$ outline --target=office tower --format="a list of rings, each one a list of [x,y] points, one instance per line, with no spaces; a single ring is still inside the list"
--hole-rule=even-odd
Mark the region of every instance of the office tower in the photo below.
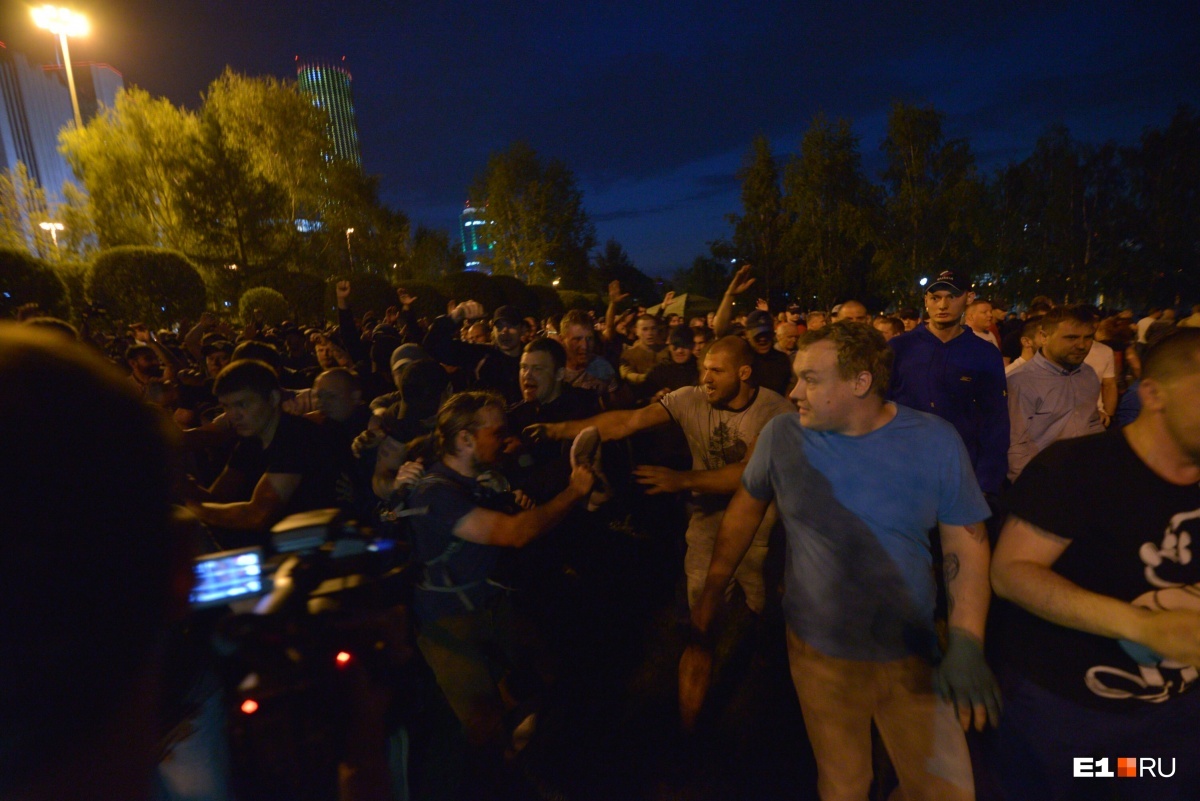
[[[490,268],[484,259],[490,256],[493,246],[486,235],[486,226],[490,223],[486,218],[486,206],[475,208],[469,200],[460,216],[460,234],[466,269],[490,273]]]
[[[328,115],[328,131],[336,155],[361,167],[361,160],[351,87],[351,75],[342,63],[333,63],[317,60],[301,61],[297,55],[297,80],[300,91]]]
[[[60,65],[33,66],[24,56],[0,43],[0,168],[15,169],[18,162],[24,163],[28,172],[46,192],[47,201],[52,205],[62,202],[62,183],[76,180],[65,159],[58,150],[58,134],[63,127],[73,124],[74,116],[64,68]],[[106,63],[74,62],[73,67],[77,96],[85,125],[103,107],[114,105],[117,92],[123,87],[122,75]]]

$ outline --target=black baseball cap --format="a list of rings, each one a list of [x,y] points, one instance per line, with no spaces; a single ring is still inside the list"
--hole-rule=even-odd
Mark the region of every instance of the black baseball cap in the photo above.
[[[503,322],[511,326],[518,327],[524,324],[524,319],[517,308],[511,305],[505,305],[497,308],[492,316],[493,323]]]
[[[971,289],[972,283],[969,277],[961,270],[942,270],[926,288],[927,293],[939,291],[948,291],[957,296],[963,294]]]
[[[745,327],[747,331],[759,332],[764,330],[769,331],[774,331],[774,322],[772,317],[769,312],[761,310],[755,310],[747,315]]]

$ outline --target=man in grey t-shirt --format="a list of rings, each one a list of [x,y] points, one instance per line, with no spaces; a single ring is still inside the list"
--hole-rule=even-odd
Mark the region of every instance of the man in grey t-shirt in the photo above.
[[[583,429],[595,425],[604,440],[622,439],[637,432],[675,420],[686,436],[693,459],[691,471],[678,471],[656,466],[641,466],[634,470],[639,482],[649,487],[648,493],[691,491],[692,509],[686,537],[688,546],[685,562],[690,606],[697,601],[707,574],[713,546],[725,506],[738,485],[760,430],[774,417],[795,411],[793,406],[779,394],[751,382],[753,354],[745,340],[730,335],[715,342],[705,354],[700,386],[681,388],[665,396],[661,401],[636,410],[607,412],[590,419],[538,426],[535,434],[557,439],[570,439]],[[747,556],[734,575],[745,595],[748,608],[761,613],[766,598],[761,568],[766,555],[768,535],[775,519],[773,512],[764,517]]]

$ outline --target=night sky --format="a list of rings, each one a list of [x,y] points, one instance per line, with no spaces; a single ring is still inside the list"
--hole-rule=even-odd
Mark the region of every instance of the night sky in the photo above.
[[[704,252],[706,242],[730,234],[724,215],[739,210],[736,171],[755,133],[767,134],[777,154],[796,152],[802,133],[817,112],[853,120],[869,174],[877,179],[887,111],[893,99],[932,104],[946,114],[946,134],[968,138],[982,166],[989,171],[1028,154],[1040,132],[1061,122],[1080,140],[1134,142],[1147,125],[1165,125],[1178,103],[1200,106],[1200,2],[1089,3],[703,2],[580,3],[455,1],[410,3],[159,0],[94,0],[74,5],[92,19],[93,35],[72,43],[73,58],[110,62],[131,83],[190,107],[227,64],[244,73],[294,76],[294,56],[345,58],[352,73],[365,169],[380,176],[384,200],[419,223],[457,231],[457,215],[489,153],[524,138],[543,156],[562,158],[579,178],[600,243],[615,237],[646,272],[664,274]],[[40,61],[53,60],[52,38],[32,27],[27,6],[9,2],[0,17],[0,39]]]

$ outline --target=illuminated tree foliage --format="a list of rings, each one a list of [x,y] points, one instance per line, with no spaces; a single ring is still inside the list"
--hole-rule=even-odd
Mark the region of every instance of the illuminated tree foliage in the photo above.
[[[485,261],[493,273],[516,276],[529,283],[547,283],[560,275],[565,286],[578,286],[586,280],[588,251],[595,245],[595,231],[583,207],[583,195],[572,172],[559,160],[543,162],[529,145],[518,141],[505,151],[491,155],[486,169],[477,179],[470,192],[471,197],[485,198],[489,224],[484,227],[484,236],[494,247]]]

